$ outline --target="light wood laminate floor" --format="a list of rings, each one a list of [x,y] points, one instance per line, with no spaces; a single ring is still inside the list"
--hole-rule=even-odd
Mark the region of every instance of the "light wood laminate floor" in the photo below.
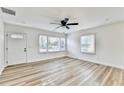
[[[26,64],[22,64],[13,66],[6,67],[3,73],[0,77],[0,85],[3,86],[7,85],[20,86],[44,86],[48,85],[53,86],[80,86],[88,86],[107,85],[124,85],[124,70],[119,69],[107,66],[105,66],[89,62],[71,58],[65,57],[64,58],[60,58],[38,62],[30,63]]]

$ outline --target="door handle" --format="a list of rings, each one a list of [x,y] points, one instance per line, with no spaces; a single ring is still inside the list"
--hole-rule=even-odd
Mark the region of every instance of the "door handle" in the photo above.
[[[28,49],[24,48],[24,52],[27,52],[27,50]]]

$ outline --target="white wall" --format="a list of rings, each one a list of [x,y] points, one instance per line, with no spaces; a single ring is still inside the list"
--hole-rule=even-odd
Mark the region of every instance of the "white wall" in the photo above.
[[[68,56],[76,58],[85,60],[101,64],[108,65],[116,67],[123,68],[124,70],[124,23],[120,22],[122,23],[118,23],[104,26],[94,28],[84,31],[79,31],[72,33],[69,35],[68,36],[67,44],[68,48]],[[96,55],[92,55],[84,54],[80,52],[80,38],[81,36],[86,34],[90,34],[91,33],[95,33],[96,35]]]
[[[86,30],[87,31],[79,31],[72,33],[68,35],[67,44],[68,52],[68,56],[80,59],[86,60],[97,63],[102,64],[113,66],[121,68],[124,68],[124,23],[116,23],[118,24],[114,24],[98,27],[94,28]],[[54,36],[64,36],[64,34],[55,33],[42,30],[30,28],[28,27],[19,26],[15,25],[5,24],[5,32],[22,32],[27,33],[28,37],[28,62],[32,62],[47,59],[54,58],[64,56],[66,56],[66,52],[49,53],[43,54],[39,53],[38,50],[38,35],[41,34],[46,34]],[[89,33],[95,33],[96,35],[96,55],[92,55],[84,54],[80,52],[80,36],[87,34],[91,34]]]
[[[4,26],[1,16],[0,17],[0,75],[3,70],[4,68]]]
[[[29,62],[33,62],[42,60],[54,58],[59,57],[66,56],[66,52],[62,52],[48,53],[43,53],[43,54],[38,51],[39,50],[38,41],[38,35],[42,34],[46,34],[52,36],[56,36],[65,37],[65,35],[63,34],[52,32],[47,31],[43,30],[36,29],[28,27],[21,26],[15,25],[5,24],[5,31],[6,33],[15,32],[20,32],[27,33],[27,51],[28,49],[27,54],[27,61]]]

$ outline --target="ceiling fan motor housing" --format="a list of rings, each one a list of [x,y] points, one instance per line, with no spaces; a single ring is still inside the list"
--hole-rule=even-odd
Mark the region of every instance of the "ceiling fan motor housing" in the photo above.
[[[67,23],[69,19],[70,18],[65,18],[65,19],[61,21],[62,26],[65,26]]]
[[[62,26],[65,26],[67,22],[66,23],[63,19],[61,22]]]

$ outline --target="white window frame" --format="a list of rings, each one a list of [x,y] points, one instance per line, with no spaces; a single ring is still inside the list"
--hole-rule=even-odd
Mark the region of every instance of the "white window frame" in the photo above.
[[[42,51],[42,52],[40,51],[40,42],[38,42],[39,43],[39,49],[38,49],[40,53],[46,53],[48,50],[47,50],[48,46],[47,46],[46,51]],[[38,37],[38,41],[40,41],[40,36],[46,36],[46,38],[49,38],[46,35],[39,35],[39,37]],[[47,42],[48,43],[48,41]],[[47,39],[48,40],[48,39]],[[47,45],[48,45],[48,44]]]
[[[62,37],[60,37],[60,51],[67,51],[66,50],[66,38]],[[62,45],[61,40],[61,39],[65,39],[65,45],[63,46],[65,46],[64,50],[61,48],[61,43]]]
[[[56,50],[50,51],[48,47],[47,48],[48,52],[59,52],[60,50],[60,38],[59,37],[49,36],[47,40],[48,41],[49,38],[57,38],[59,41],[59,50]],[[48,43],[49,42],[47,42],[47,46],[49,46]]]
[[[84,34],[86,35],[82,35],[80,38],[80,49],[81,53],[88,54],[96,54],[96,34]],[[81,46],[82,48],[81,44],[82,44],[81,40],[83,36],[90,36],[93,35],[94,37],[94,51],[92,52],[85,52],[81,50]]]
[[[66,51],[66,48],[67,46],[66,46],[67,45],[67,42],[66,42],[66,37],[63,37],[63,36],[62,37],[59,37],[59,36],[50,36],[50,35],[40,34],[38,37],[39,38],[40,36],[46,36],[47,37],[47,51],[44,52],[41,52],[39,51],[40,50],[40,47],[39,47],[38,51],[39,51],[39,53],[54,53],[54,52],[65,52]],[[59,38],[59,42],[60,42],[59,51],[48,51],[48,39],[49,37],[55,37],[55,38]],[[65,49],[64,50],[61,50],[61,48],[60,47],[61,47],[61,38],[64,38],[65,39]],[[38,39],[39,40],[39,39]],[[40,46],[40,45],[39,46]]]

